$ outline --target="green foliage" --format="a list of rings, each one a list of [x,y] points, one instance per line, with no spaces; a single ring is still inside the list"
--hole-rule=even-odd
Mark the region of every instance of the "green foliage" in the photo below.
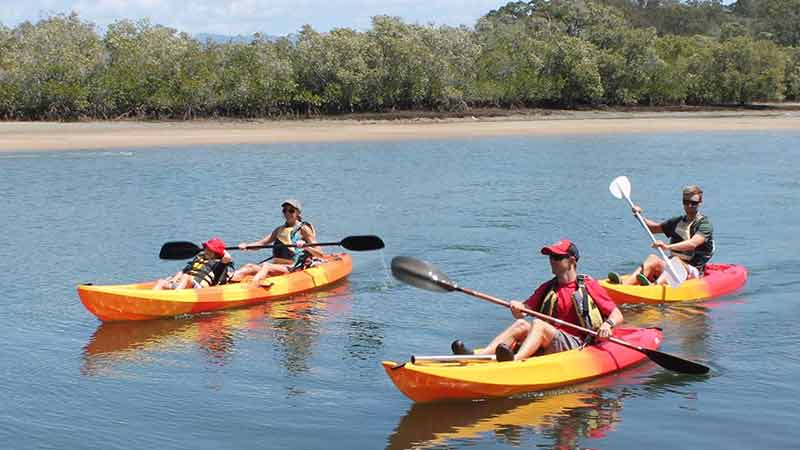
[[[713,52],[713,61],[711,70],[705,74],[712,77],[710,82],[714,87],[720,103],[731,103],[746,104],[757,100],[768,101],[778,101],[783,100],[785,70],[787,59],[778,46],[770,41],[754,41],[748,37],[739,37],[721,43]]]
[[[374,77],[368,61],[374,58],[375,50],[364,34],[348,29],[336,29],[326,34],[317,33],[307,25],[301,32],[295,48],[293,66],[298,84],[307,90],[299,99],[315,107],[320,106],[328,112],[353,112],[363,106],[368,101],[367,82]]]
[[[800,0],[739,0],[729,7],[716,0],[535,0],[511,2],[479,18],[474,28],[408,24],[396,17],[374,16],[371,29],[365,32],[342,28],[320,33],[307,26],[291,37],[271,41],[257,34],[250,43],[201,42],[173,29],[143,21],[121,20],[110,25],[103,36],[99,36],[91,23],[82,22],[76,14],[51,16],[34,24],[26,22],[12,29],[0,25],[0,119],[54,119],[144,117],[192,118],[198,116],[270,117],[408,109],[464,110],[481,105],[505,106],[653,105],[741,103],[800,98],[800,59],[798,47]]]
[[[16,107],[19,103],[19,97],[18,87],[14,81],[13,72],[15,68],[13,56],[17,51],[15,47],[16,43],[10,30],[0,24],[0,117],[8,118],[13,117]]]
[[[703,58],[704,53],[703,41],[683,36],[665,36],[656,39],[655,48],[658,59],[657,66],[653,72],[645,96],[648,103],[654,105],[671,105],[687,103],[692,92],[697,92],[701,88],[695,84],[697,76],[690,68]]]
[[[543,61],[542,78],[548,87],[546,101],[552,104],[564,104],[570,107],[580,104],[596,104],[602,97],[604,92],[599,68],[596,59],[597,49],[590,43],[578,38],[570,36],[555,37],[546,43]]]
[[[24,23],[13,30],[10,43],[8,32],[5,33],[5,56],[0,58],[4,67],[4,93],[0,97],[13,99],[13,104],[6,107],[6,115],[20,117],[75,118],[90,112],[91,80],[102,64],[102,49],[93,25],[81,22],[76,14],[52,16],[36,24]]]
[[[542,78],[545,44],[522,22],[510,22],[493,18],[488,18],[479,22],[477,27],[478,41],[482,51],[477,60],[476,96],[482,103],[500,106],[520,103],[529,105],[541,102],[550,95]]]
[[[210,55],[215,55],[187,35],[170,28],[151,24],[147,21],[132,22],[125,20],[110,25],[104,40],[108,58],[97,87],[97,100],[104,114],[145,116],[154,115],[160,117],[178,116],[191,117],[197,110],[213,104],[214,69]]]
[[[767,33],[773,41],[781,45],[790,46],[800,46],[800,0],[758,0],[755,4],[756,28],[763,33]]]
[[[296,95],[297,84],[290,59],[280,51],[280,47],[269,43],[258,37],[252,44],[232,44],[215,48],[219,58],[216,68],[218,79],[217,87],[220,109],[226,115],[249,117],[260,117],[278,115],[289,112]]]
[[[786,73],[786,99],[796,101],[800,100],[800,48],[790,49],[789,60],[787,64]]]

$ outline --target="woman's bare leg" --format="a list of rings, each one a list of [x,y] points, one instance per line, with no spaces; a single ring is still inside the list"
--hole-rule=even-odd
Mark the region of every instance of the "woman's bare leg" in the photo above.
[[[267,263],[263,263],[258,271],[254,276],[251,281],[252,284],[258,286],[262,280],[266,278],[270,275],[276,275],[285,274],[290,272],[289,266],[277,264]]]
[[[257,274],[261,267],[261,266],[256,264],[248,263],[238,269],[233,273],[231,277],[231,281],[238,282],[242,280],[245,276]]]

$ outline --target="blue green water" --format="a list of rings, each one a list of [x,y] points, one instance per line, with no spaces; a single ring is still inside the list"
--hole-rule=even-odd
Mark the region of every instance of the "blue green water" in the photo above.
[[[800,323],[797,289],[800,273],[796,235],[800,200],[800,132],[653,134],[287,145],[273,145],[0,154],[0,195],[3,215],[0,268],[4,285],[0,315],[0,443],[10,449],[503,448],[529,447],[797,449],[800,364],[796,345]],[[437,294],[416,290],[392,279],[387,268],[392,256],[407,255],[432,261],[459,284],[504,298],[522,299],[551,274],[546,260],[537,253],[542,245],[564,237],[574,240],[582,252],[581,271],[597,276],[631,268],[649,252],[648,239],[623,203],[608,194],[609,181],[622,173],[631,177],[634,198],[653,219],[680,213],[680,187],[697,182],[706,190],[702,209],[716,225],[717,261],[744,264],[751,273],[746,288],[737,294],[710,302],[676,306],[623,308],[628,323],[664,328],[663,351],[710,365],[710,377],[673,374],[651,363],[593,382],[545,394],[450,405],[415,405],[395,389],[379,364],[382,359],[405,360],[411,354],[446,353],[454,337],[473,345],[483,344],[512,320],[508,310],[459,294]],[[202,241],[215,234],[232,244],[261,237],[279,223],[281,199],[299,197],[324,242],[354,234],[378,234],[388,244],[384,251],[354,254],[354,270],[348,281],[326,291],[255,307],[175,320],[103,325],[82,307],[74,287],[80,282],[119,283],[151,279],[174,272],[182,263],[157,260],[160,244],[170,240]],[[238,263],[262,256],[239,253]]]

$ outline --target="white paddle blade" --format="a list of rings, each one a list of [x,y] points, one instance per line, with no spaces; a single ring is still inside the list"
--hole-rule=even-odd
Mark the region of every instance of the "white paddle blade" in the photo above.
[[[672,288],[676,288],[682,284],[688,277],[688,274],[685,267],[682,264],[669,261],[668,266],[665,271],[668,283]]]
[[[618,199],[629,198],[631,191],[631,185],[629,179],[625,176],[619,176],[613,180],[609,186],[609,190],[614,197]]]

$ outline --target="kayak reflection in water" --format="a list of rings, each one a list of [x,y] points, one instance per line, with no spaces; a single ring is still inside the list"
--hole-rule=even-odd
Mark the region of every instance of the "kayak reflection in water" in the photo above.
[[[688,278],[698,278],[702,277],[706,265],[714,253],[713,228],[709,218],[699,213],[699,207],[703,200],[703,190],[697,185],[685,186],[682,192],[682,201],[685,215],[677,216],[660,223],[644,218],[645,224],[652,233],[662,233],[671,239],[669,244],[659,241],[653,242],[652,247],[671,252],[670,260],[675,264],[680,264],[686,269]],[[608,276],[610,282],[615,284],[642,285],[648,285],[654,282],[663,285],[668,283],[667,278],[664,274],[665,262],[656,255],[650,254],[641,266],[628,276],[621,276],[614,272],[610,272]],[[633,212],[641,214],[643,210],[640,206],[634,205]]]
[[[253,275],[251,283],[255,285],[268,276],[284,274],[310,267],[313,263],[315,258],[321,258],[325,256],[324,252],[317,247],[311,246],[306,246],[306,244],[316,243],[316,230],[311,223],[303,221],[301,214],[301,205],[299,201],[294,199],[286,199],[281,206],[285,221],[284,225],[277,227],[268,235],[257,241],[249,243],[243,242],[237,246],[244,251],[249,247],[276,244],[273,248],[273,262],[264,262],[257,264],[247,264],[235,272],[232,277],[232,281],[241,281],[247,276]],[[295,247],[286,247],[291,244]]]
[[[246,308],[229,310],[211,314],[165,320],[101,322],[83,349],[82,374],[88,376],[112,376],[146,367],[170,358],[183,358],[197,349],[204,357],[206,369],[227,366],[237,354],[236,348],[239,341],[254,340],[272,342],[279,355],[278,362],[283,363],[287,371],[294,373],[311,370],[310,358],[314,353],[323,322],[327,317],[347,314],[352,300],[352,292],[346,280],[324,291],[312,291],[288,298],[269,302]]]
[[[540,447],[565,449],[578,448],[581,440],[602,438],[613,432],[616,424],[620,422],[625,392],[601,389],[591,389],[574,392],[553,392],[542,396],[515,398],[503,398],[471,403],[414,403],[387,440],[386,450],[417,448],[487,447],[491,442],[526,448]]]
[[[231,256],[225,249],[226,245],[221,239],[215,237],[203,243],[203,251],[199,252],[183,269],[172,276],[165,279],[158,280],[152,288],[156,290],[169,289],[203,288],[220,284],[226,281],[228,268],[233,261]]]
[[[498,361],[506,361],[526,359],[541,350],[542,354],[556,353],[581,347],[586,341],[588,335],[576,335],[572,329],[562,326],[555,326],[544,320],[526,321],[522,308],[526,307],[574,324],[597,331],[600,338],[607,338],[611,336],[613,327],[623,323],[623,315],[610,299],[604,289],[591,277],[577,274],[578,249],[570,240],[562,240],[541,249],[541,254],[548,256],[554,278],[541,284],[526,302],[512,301],[511,306],[512,315],[517,319],[512,325],[501,333],[487,346],[476,353],[481,354],[495,354]],[[453,354],[472,354],[460,340],[452,343]],[[516,349],[516,355],[512,349]]]

